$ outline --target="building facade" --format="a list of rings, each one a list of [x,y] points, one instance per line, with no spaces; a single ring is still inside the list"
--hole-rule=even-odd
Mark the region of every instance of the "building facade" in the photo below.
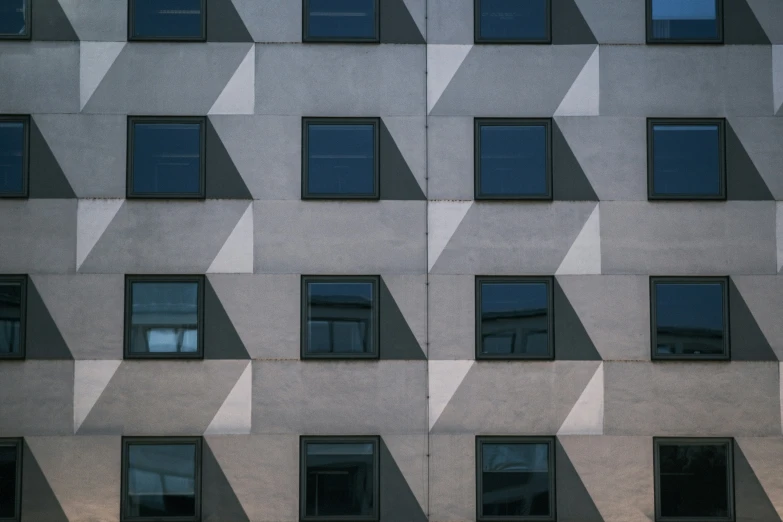
[[[21,457],[20,520],[36,522],[120,522],[125,472],[123,458],[128,437],[194,437],[200,443],[200,521],[293,522],[301,519],[303,436],[372,437],[377,474],[374,516],[383,522],[459,522],[477,520],[478,437],[545,437],[550,445],[551,517],[561,522],[639,522],[656,520],[656,441],[664,437],[728,440],[731,508],[721,520],[772,522],[783,518],[783,446],[780,360],[783,349],[783,213],[783,3],[779,0],[723,0],[721,43],[649,43],[645,0],[552,0],[546,43],[479,43],[474,0],[379,0],[377,43],[304,42],[303,3],[298,0],[206,0],[202,42],[129,41],[129,6],[125,0],[31,0],[29,39],[0,42],[0,117],[26,117],[28,162],[24,197],[0,199],[0,276],[24,276],[24,359],[0,360],[0,442],[17,440]],[[719,201],[656,201],[649,191],[650,118],[713,119],[721,121],[723,182]],[[128,276],[195,276],[200,286],[198,358],[140,360],[128,355]],[[371,118],[376,142],[376,196],[353,201],[303,198],[304,118]],[[535,119],[547,122],[550,186],[541,202],[476,199],[477,119]],[[656,360],[651,277],[708,277],[723,280],[723,360]],[[199,117],[203,178],[197,199],[135,197],[128,181],[131,117]],[[361,327],[377,331],[370,360],[312,359],[304,355],[303,276],[371,276],[376,317],[367,313]],[[524,324],[549,335],[542,360],[486,360],[477,353],[477,277],[546,277],[549,323],[538,309]],[[704,345],[712,332],[664,331],[673,354],[686,350],[682,335]]]

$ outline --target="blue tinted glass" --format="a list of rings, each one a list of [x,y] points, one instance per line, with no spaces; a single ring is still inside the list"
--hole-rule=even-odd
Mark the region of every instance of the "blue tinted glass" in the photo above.
[[[721,154],[719,125],[653,125],[653,166],[654,170],[653,191],[655,195],[716,196],[721,195]]]
[[[141,38],[201,38],[203,34],[203,21],[202,0],[133,0],[134,12],[133,36]]]
[[[484,196],[545,196],[549,193],[547,175],[547,130],[545,125],[485,125],[480,127],[480,150],[479,195]]]
[[[543,443],[531,443],[527,444],[515,443],[483,443],[482,448],[482,477],[481,500],[482,516],[491,517],[508,517],[539,516],[544,517],[550,515],[550,507],[549,446]]]
[[[27,0],[0,0],[0,35],[5,36],[22,36],[26,35],[28,31],[26,22],[27,6]]]
[[[479,25],[480,38],[490,40],[547,40],[549,30],[548,23],[548,0],[480,0]]]
[[[545,356],[549,354],[549,297],[548,284],[543,282],[483,282],[481,286],[481,353],[487,355]]]
[[[656,39],[694,40],[715,39],[719,38],[719,24],[717,14],[717,0],[652,0],[652,36]]]
[[[333,38],[340,39],[344,38],[369,39],[376,39],[376,23],[375,0],[309,0],[307,18],[308,38]]]
[[[374,126],[370,124],[319,124],[309,123],[308,128],[308,154],[307,190],[310,195],[360,195],[372,196],[375,192],[375,136]]]
[[[198,282],[133,282],[131,286],[131,314],[130,351],[138,353],[194,353],[198,351]]]
[[[375,476],[374,461],[374,445],[369,443],[353,443],[349,444],[329,443],[307,443],[306,456],[306,515],[315,517],[320,516],[371,516],[375,511],[374,487]]]
[[[373,342],[374,332],[373,315],[373,284],[369,282],[307,282],[307,352],[313,354],[345,354],[370,353],[374,351]]]
[[[196,516],[196,444],[131,444],[128,449],[126,516],[133,517],[175,517]]]
[[[133,193],[138,194],[199,194],[201,185],[201,125],[197,123],[134,123],[133,175]]]
[[[659,490],[661,516],[670,517],[719,517],[724,519],[730,515],[729,510],[728,493],[730,486],[730,480],[728,472],[728,454],[726,444],[661,444],[658,450],[660,491]]]
[[[655,284],[656,339],[657,343],[656,350],[659,355],[717,355],[725,353],[724,290],[721,283],[666,283],[660,282]]]
[[[18,452],[16,444],[0,443],[0,519],[16,519],[16,500],[18,487],[17,480]]]
[[[0,121],[0,195],[8,195],[19,194],[23,192],[24,182],[25,146],[24,148],[25,134],[24,122],[16,122]]]
[[[21,337],[22,333],[21,329],[22,309],[21,305],[22,293],[22,283],[0,282],[0,355],[17,354],[21,353]]]

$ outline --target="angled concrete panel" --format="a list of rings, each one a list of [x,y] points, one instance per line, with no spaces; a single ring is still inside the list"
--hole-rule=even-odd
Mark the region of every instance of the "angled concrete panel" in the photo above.
[[[432,429],[462,383],[470,370],[474,366],[475,360],[433,360],[428,363],[428,393],[429,411],[428,418],[430,431]]]
[[[31,277],[28,282],[27,288],[25,317],[26,319],[25,358],[30,359],[72,360],[73,356],[50,312],[35,284],[35,277]]]
[[[427,344],[427,330],[428,326],[427,313],[427,281],[424,275],[382,275],[383,280],[402,318],[413,336],[413,342],[418,344],[419,350],[423,350]]]
[[[252,42],[253,40],[235,7],[233,0],[207,0],[206,8],[207,16],[207,34],[210,42]]]
[[[380,516],[384,521],[395,522],[427,522],[428,518],[397,463],[382,437],[379,446],[379,482],[382,486],[382,494],[388,498],[393,498],[394,502],[380,502]],[[423,460],[423,453],[418,460]]]
[[[427,0],[427,41],[429,45],[436,44],[474,44],[474,0]]]
[[[570,459],[562,445],[558,440],[555,447],[555,471],[556,491],[560,494],[556,494],[556,507],[558,518],[561,522],[604,522],[604,520]]]
[[[747,2],[771,43],[776,44],[783,44],[783,26],[777,22],[783,18],[783,5],[774,0],[747,0]]]
[[[125,47],[125,42],[96,42],[86,41],[81,43],[80,48],[80,109],[83,109],[103,80],[110,69],[117,59],[120,53]]]
[[[563,134],[557,122],[552,125],[551,135],[553,163],[552,167],[553,175],[552,197],[556,201],[598,201],[598,198],[580,163],[576,158],[571,148]]]
[[[383,434],[382,442],[388,451],[399,473],[396,480],[402,495],[413,495],[414,499],[404,503],[404,510],[398,510],[392,515],[399,519],[407,513],[420,516],[427,508],[428,474],[427,444],[428,440],[426,434]],[[389,495],[396,495],[388,488],[384,486],[383,492],[384,496]],[[419,503],[417,511],[414,502]],[[414,520],[412,516],[404,520]]]
[[[426,360],[422,345],[414,334],[412,329],[385,281],[381,276],[379,288],[379,301],[380,315],[379,326],[380,346],[379,357],[383,360]],[[426,298],[423,292],[417,292],[425,299],[419,300],[423,305]],[[422,305],[419,310],[426,311],[426,307]],[[426,288],[423,284],[419,287],[426,292]],[[424,279],[420,278],[420,282],[424,283]],[[406,276],[412,278],[417,276]]]
[[[250,358],[248,353],[231,320],[228,316],[222,303],[215,293],[210,279],[206,279],[204,291],[204,314],[205,318],[204,331],[204,359],[209,360],[235,359],[246,360]]]
[[[251,398],[252,390],[251,363],[248,362],[246,367],[205,431],[205,435],[232,434],[249,434],[251,427]]]
[[[30,448],[29,444],[25,443],[23,447],[22,461],[25,467],[25,472],[22,477],[22,482],[21,486],[22,494],[20,510],[23,514],[22,518],[23,522],[42,520],[54,522],[69,522],[68,518],[63,510],[61,503],[52,489],[48,479],[42,470]]]
[[[769,45],[770,41],[754,12],[749,5],[748,0],[738,0],[731,2],[727,2],[724,8],[724,43],[735,45]]]
[[[472,45],[455,45],[429,44],[427,48],[427,114],[431,112],[463,63],[472,48]]]
[[[776,200],[783,200],[783,171],[779,168],[783,161],[783,148],[778,146],[783,140],[783,119],[777,118],[730,118],[730,124],[753,166],[757,169],[763,181]]]
[[[645,4],[640,2],[629,2],[625,0],[574,0],[582,15],[600,44],[645,44]]]
[[[253,114],[255,103],[255,46],[252,46],[217,99],[210,109],[208,114]],[[214,17],[214,13],[210,13],[210,17]]]
[[[555,360],[601,360],[601,357],[570,302],[564,292],[556,278],[553,285],[553,306],[554,328],[553,334],[555,345]]]
[[[783,278],[776,276],[732,276],[732,281],[739,291],[753,319],[761,330],[764,337],[769,343],[779,360],[783,360],[783,318],[779,312],[783,307]]]
[[[424,191],[426,187],[426,149],[423,145],[426,141],[426,127],[424,118],[396,118],[388,117],[381,120],[379,141],[380,169],[380,198],[386,200],[425,200]]]
[[[599,48],[597,45],[594,50],[571,85],[555,111],[555,116],[596,116],[600,114],[600,59]]]
[[[233,230],[208,268],[207,273],[253,273],[253,226],[252,203],[249,203],[247,208],[240,218]]]
[[[215,456],[209,443],[202,446],[202,466],[201,470],[202,476],[202,519],[206,522],[216,522],[227,520],[238,522],[249,522],[249,518]]]
[[[474,118],[466,117],[429,116],[427,126],[427,150],[428,197],[432,200],[472,200],[474,196]]]
[[[102,360],[76,361],[74,372],[74,433],[78,432],[81,425],[110,382],[121,362],[120,360]]]
[[[775,199],[740,139],[735,132],[731,123],[727,122],[725,127],[726,183],[727,200],[742,200],[763,201]]]
[[[475,275],[438,275],[434,274],[429,276],[428,284],[429,304],[428,320],[429,324],[429,344],[428,359],[433,360],[473,360],[475,356],[475,317]]]
[[[58,0],[80,40],[94,42],[123,42],[127,39],[128,29],[127,19],[128,9],[124,2],[107,2],[103,0]]]
[[[380,39],[381,43],[394,44],[425,44],[424,37],[404,0],[383,0],[380,10]],[[419,2],[419,6],[423,7],[423,4]]]
[[[4,362],[0,367],[0,382],[4,383],[4,400],[0,402],[0,437],[17,437],[31,435],[73,435],[73,425],[74,361],[20,361],[18,362]]]
[[[431,271],[440,256],[462,223],[473,204],[471,201],[432,201],[427,207],[427,218],[428,222],[427,235],[427,252],[428,270]]]
[[[42,41],[78,41],[79,39],[71,23],[58,0],[37,0],[31,16],[32,39]]]
[[[731,357],[732,361],[779,361],[769,342],[757,322],[733,280],[729,280],[728,290],[729,294],[729,330]]]
[[[553,18],[551,26],[552,36],[552,44],[557,45],[597,44],[597,42],[593,33],[583,16],[580,9],[574,0],[554,0],[552,3],[552,11],[557,14]]]
[[[206,175],[205,186],[205,197],[209,199],[251,199],[252,197],[246,185],[224,145],[209,119],[208,118],[206,123],[205,168]]]
[[[471,433],[440,433],[430,435],[430,492],[429,516],[431,521],[471,522],[476,520],[476,488],[475,435]]]
[[[762,487],[764,492],[773,505],[779,517],[783,517],[783,477],[779,472],[779,463],[783,457],[783,441],[780,437],[764,438],[739,437],[736,441],[752,471]]]
[[[28,194],[31,199],[68,199],[76,197],[69,181],[66,177],[62,168],[53,154],[49,145],[37,125],[34,117],[30,120],[29,139],[29,173]]]
[[[582,228],[559,265],[555,273],[556,275],[601,274],[601,249],[600,206],[596,204],[590,215],[585,222]]]
[[[262,2],[255,0],[233,0],[234,5],[248,30],[256,42],[277,43],[293,43],[302,41],[302,6],[300,2],[293,2],[289,0],[269,0]]]
[[[739,521],[757,521],[781,522],[780,517],[746,457],[736,439],[733,444],[733,461],[734,483],[736,502],[736,516]]]

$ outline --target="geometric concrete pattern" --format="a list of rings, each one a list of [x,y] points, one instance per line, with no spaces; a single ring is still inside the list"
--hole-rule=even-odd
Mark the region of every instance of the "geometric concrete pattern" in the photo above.
[[[30,198],[0,201],[0,274],[28,274],[27,360],[0,362],[0,437],[24,437],[23,520],[35,522],[119,522],[122,436],[203,436],[203,522],[293,522],[299,520],[299,436],[379,435],[382,522],[468,522],[476,519],[475,438],[479,435],[555,436],[559,522],[651,522],[654,518],[653,436],[735,437],[736,522],[774,522],[783,518],[783,114],[783,7],[780,0],[726,0],[725,45],[645,45],[645,3],[640,0],[552,0],[552,45],[475,45],[472,0],[381,0],[379,45],[303,44],[299,0],[207,0],[207,42],[127,43],[127,6],[124,0],[34,0],[32,41],[0,43],[0,114],[31,114]],[[205,275],[204,361],[123,360],[124,287],[126,274]],[[651,362],[649,276],[729,276],[731,362]],[[372,361],[300,361],[301,275],[379,275],[380,358]],[[127,116],[206,116],[206,197],[204,201],[126,200]],[[647,197],[647,117],[726,118],[727,202],[650,202]],[[475,280],[477,276],[553,276],[554,361],[475,361]],[[474,118],[552,118],[553,201],[474,201]],[[380,201],[302,201],[301,193],[303,117],[379,117]]]

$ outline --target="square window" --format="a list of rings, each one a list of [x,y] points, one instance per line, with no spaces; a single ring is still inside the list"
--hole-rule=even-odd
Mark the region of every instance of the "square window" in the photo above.
[[[363,42],[374,43],[379,42],[379,5],[378,0],[303,0],[303,42]]]
[[[647,0],[647,43],[723,43],[723,0]]]
[[[476,119],[475,127],[475,199],[521,199],[552,200],[552,185],[550,121],[545,120]]]
[[[728,300],[726,278],[666,278],[656,277],[651,279],[652,359],[706,359],[729,360],[728,314]]]
[[[126,320],[125,358],[201,358],[203,354],[203,276],[126,276]]]
[[[146,522],[170,520],[180,522],[200,521],[201,461],[201,437],[181,437],[162,438],[140,437],[124,437],[123,442],[122,471],[122,522]]]
[[[377,521],[379,517],[379,472],[378,437],[302,437],[300,460],[300,520],[305,521],[328,520],[355,521]]]
[[[27,197],[29,154],[29,118],[25,116],[0,116],[0,197]]]
[[[205,194],[205,119],[199,117],[181,118],[129,117],[128,176],[127,198],[203,198]]]
[[[693,520],[704,521],[721,521],[728,522],[734,520],[733,481],[733,441],[729,439],[692,439],[654,438],[656,521],[660,522]]]
[[[475,43],[551,43],[551,5],[550,0],[475,0],[474,10],[475,26]]]
[[[378,298],[378,277],[355,277],[303,276],[302,281],[302,335],[301,358],[378,358],[379,311]]]
[[[552,283],[550,278],[534,277],[476,277],[476,359],[554,359],[553,338]]]
[[[0,276],[0,359],[7,358],[23,358],[25,353],[26,311],[26,276]]]
[[[129,30],[128,41],[155,41],[159,40],[174,41],[206,41],[206,11],[205,0],[129,0]]]
[[[22,439],[0,439],[0,520],[9,521],[20,521],[21,489],[22,485],[21,481],[22,461]]]
[[[30,10],[31,0],[2,0],[0,3],[0,39],[29,39],[31,35],[30,24]]]
[[[650,200],[703,199],[722,200],[726,198],[724,129],[724,120],[673,120],[651,119],[648,123],[648,192]]]
[[[302,199],[379,199],[379,189],[378,119],[347,119],[305,118],[303,122],[303,176]]]
[[[550,437],[476,437],[477,487],[477,521],[555,521],[555,494],[554,439]]]

